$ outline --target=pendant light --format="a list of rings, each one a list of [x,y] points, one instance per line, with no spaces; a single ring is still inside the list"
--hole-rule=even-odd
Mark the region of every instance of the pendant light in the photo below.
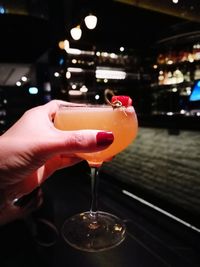
[[[78,26],[77,24],[77,26],[71,29],[70,32],[71,35],[74,40],[79,40],[80,39],[82,35],[82,31],[79,24]]]
[[[95,15],[91,14],[90,14],[86,16],[84,20],[87,28],[92,30],[93,29],[96,27],[97,23],[97,17]]]

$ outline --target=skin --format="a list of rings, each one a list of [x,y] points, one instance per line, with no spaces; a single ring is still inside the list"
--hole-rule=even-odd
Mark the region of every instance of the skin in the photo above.
[[[40,192],[38,192],[38,201],[37,205],[30,204],[22,208],[17,207],[13,204],[13,200],[21,197],[31,192],[40,185],[57,170],[63,168],[71,166],[81,161],[74,153],[79,152],[90,152],[102,150],[109,145],[98,146],[96,138],[97,130],[66,131],[62,131],[55,128],[53,123],[53,119],[60,104],[74,104],[58,100],[53,100],[44,105],[39,106],[29,110],[9,129],[0,137],[0,207],[0,224],[4,224],[27,215],[32,208],[41,204],[41,199]]]

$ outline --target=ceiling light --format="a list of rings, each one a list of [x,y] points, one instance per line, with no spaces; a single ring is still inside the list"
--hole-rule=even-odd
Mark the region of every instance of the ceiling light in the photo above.
[[[96,73],[96,78],[99,79],[125,79],[126,77],[126,72],[118,70],[115,70],[99,68],[97,66]]]
[[[79,49],[74,48],[70,48],[65,51],[69,54],[76,55],[80,55],[81,54],[81,50]]]
[[[70,44],[68,40],[66,38],[64,41],[64,50],[66,50],[66,51],[70,48]]]
[[[69,95],[74,96],[78,96],[82,95],[82,92],[80,91],[74,90],[70,90],[68,91]]]
[[[16,86],[21,86],[21,82],[19,81],[17,81],[16,84]]]
[[[100,98],[100,97],[97,93],[95,96],[96,101],[97,100],[101,99]]]
[[[60,75],[59,72],[54,72],[54,76],[57,77],[61,76]]]
[[[68,71],[66,73],[66,78],[69,79],[71,78],[71,73],[72,72]]]
[[[82,87],[80,89],[81,92],[84,93],[88,92],[88,88],[84,85],[82,85]]]
[[[83,72],[83,69],[82,68],[78,68],[71,67],[67,68],[67,71],[71,72],[75,72],[78,73]]]
[[[27,81],[27,77],[26,76],[22,76],[21,79],[24,83],[25,82]]]
[[[89,16],[86,16],[84,20],[87,28],[90,29],[94,29],[96,27],[97,23],[97,17],[95,15],[91,14],[87,15]]]
[[[80,39],[82,35],[82,31],[80,27],[80,25],[79,25],[75,27],[70,30],[70,33],[73,39],[75,40],[79,40]]]

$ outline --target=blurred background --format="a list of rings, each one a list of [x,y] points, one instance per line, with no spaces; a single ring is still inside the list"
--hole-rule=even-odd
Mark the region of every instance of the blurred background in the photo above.
[[[199,30],[199,1],[169,0],[164,2],[143,0],[139,1],[123,0],[119,1],[109,0],[96,1],[86,0],[62,0],[58,2],[54,1],[24,0],[16,1],[9,0],[0,2],[1,43],[0,48],[0,128],[3,132],[19,116],[29,107],[57,98],[78,102],[85,101],[99,103],[104,102],[104,89],[112,89],[115,93],[128,94],[133,97],[136,110],[142,118],[150,120],[152,115],[198,115],[199,102],[190,99],[191,92],[194,82],[200,79],[200,70],[199,61],[200,57]],[[93,29],[89,29],[85,22],[85,17],[89,15],[95,15],[97,20],[96,25]],[[81,36],[73,38],[71,34],[71,28],[81,30]]]

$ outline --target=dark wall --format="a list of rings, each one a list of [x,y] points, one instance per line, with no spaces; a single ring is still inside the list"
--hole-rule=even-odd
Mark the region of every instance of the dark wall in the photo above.
[[[138,194],[140,194],[146,199],[167,210],[184,217],[188,221],[196,221],[200,213],[199,207],[200,205],[200,157],[200,145],[199,132],[181,130],[178,135],[169,134],[168,129],[161,129],[140,127],[136,140],[124,151],[119,154],[110,162],[103,164],[103,172],[110,176],[114,177],[123,184],[123,187]]]

